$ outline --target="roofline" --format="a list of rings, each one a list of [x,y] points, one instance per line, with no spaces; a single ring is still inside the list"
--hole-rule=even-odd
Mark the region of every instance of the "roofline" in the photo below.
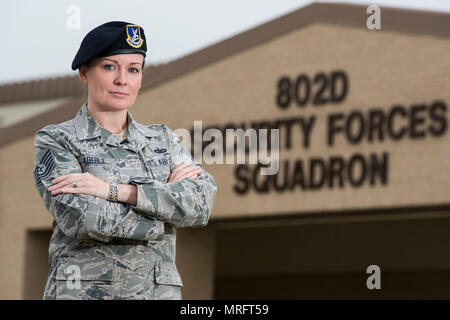
[[[175,60],[167,64],[145,68],[141,92],[154,86],[237,53],[298,28],[317,22],[352,26],[366,29],[365,18],[367,5],[340,3],[313,3],[283,16],[222,41]],[[425,34],[443,37],[450,37],[450,13],[394,8],[382,6],[381,11],[382,30],[397,31],[415,34]],[[71,119],[82,104],[81,94],[75,94],[70,101],[57,108],[5,128],[0,128],[0,147],[7,143],[26,135],[33,134],[39,129],[50,123],[62,122]],[[46,91],[45,98],[53,97],[51,92]],[[16,88],[16,92],[23,96],[24,93]],[[3,93],[0,85],[0,98]]]
[[[74,117],[81,106],[83,102],[82,96],[76,96],[60,106],[44,112],[35,116],[16,123],[8,127],[0,128],[0,147],[19,138],[29,135],[35,135],[38,130],[51,123],[58,123],[66,121]]]
[[[365,19],[368,15],[366,11],[367,6],[363,5],[343,3],[314,3],[244,32],[173,61],[152,72],[152,76],[143,80],[142,89],[146,89],[155,85],[212,63],[286,33],[290,31],[307,25],[311,23],[320,22],[366,28],[366,23]],[[450,14],[438,12],[385,7],[381,7],[382,30],[398,31],[415,34],[429,34],[444,37],[450,37]]]

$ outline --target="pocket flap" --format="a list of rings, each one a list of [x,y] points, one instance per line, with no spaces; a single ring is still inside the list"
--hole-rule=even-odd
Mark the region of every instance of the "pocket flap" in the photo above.
[[[73,280],[77,279],[84,280],[93,280],[112,281],[113,271],[113,259],[105,258],[98,258],[86,260],[84,261],[80,259],[68,258],[63,258],[57,268],[56,280]]]
[[[158,284],[174,285],[179,286],[183,286],[183,284],[179,273],[174,262],[168,261],[164,261],[157,263],[155,267],[155,282]]]

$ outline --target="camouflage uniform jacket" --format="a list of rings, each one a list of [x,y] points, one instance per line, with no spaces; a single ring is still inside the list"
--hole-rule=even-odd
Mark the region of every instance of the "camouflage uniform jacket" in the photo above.
[[[181,299],[182,282],[175,264],[176,229],[180,227],[196,227],[205,226],[209,219],[217,189],[214,179],[204,170],[194,179],[183,179],[174,183],[167,183],[171,170],[182,162],[198,165],[174,133],[167,126],[159,124],[144,126],[135,121],[128,111],[128,137],[121,144],[113,134],[99,125],[84,104],[74,119],[59,124],[46,126],[36,133],[34,145],[35,163],[33,174],[35,185],[47,209],[53,217],[53,232],[49,246],[49,273],[43,299]],[[66,174],[88,172],[109,183],[137,185],[137,206],[125,203],[116,203],[86,194],[59,194],[54,197],[48,189],[56,177]]]

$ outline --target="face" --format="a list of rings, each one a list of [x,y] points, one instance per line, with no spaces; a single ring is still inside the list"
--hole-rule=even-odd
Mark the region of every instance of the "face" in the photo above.
[[[134,103],[141,85],[142,77],[142,68],[144,56],[140,54],[119,54],[96,59],[90,62],[88,66],[84,65],[80,67],[79,72],[80,78],[88,87],[88,101],[95,105],[99,109],[107,111],[113,111],[129,109]]]

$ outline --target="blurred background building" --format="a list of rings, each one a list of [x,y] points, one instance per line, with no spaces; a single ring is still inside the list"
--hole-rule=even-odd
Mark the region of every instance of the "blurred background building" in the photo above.
[[[193,129],[194,120],[201,120],[204,128],[280,129],[280,169],[276,176],[261,176],[259,166],[252,164],[204,164],[216,180],[218,192],[210,224],[204,229],[180,229],[177,241],[177,265],[184,281],[183,296],[187,299],[248,299],[371,298],[450,298],[450,165],[450,139],[448,124],[450,96],[450,14],[389,8],[381,8],[381,29],[368,29],[367,5],[313,4],[172,62],[146,68],[140,96],[131,111],[136,120],[144,124],[164,123],[173,129],[182,128]],[[32,175],[34,162],[33,143],[35,131],[49,124],[72,119],[82,104],[82,87],[77,77],[60,77],[0,86],[0,146],[1,156],[0,209],[0,299],[41,299],[47,275],[47,256],[52,220],[34,186]],[[368,289],[368,266],[380,267],[381,289]]]

